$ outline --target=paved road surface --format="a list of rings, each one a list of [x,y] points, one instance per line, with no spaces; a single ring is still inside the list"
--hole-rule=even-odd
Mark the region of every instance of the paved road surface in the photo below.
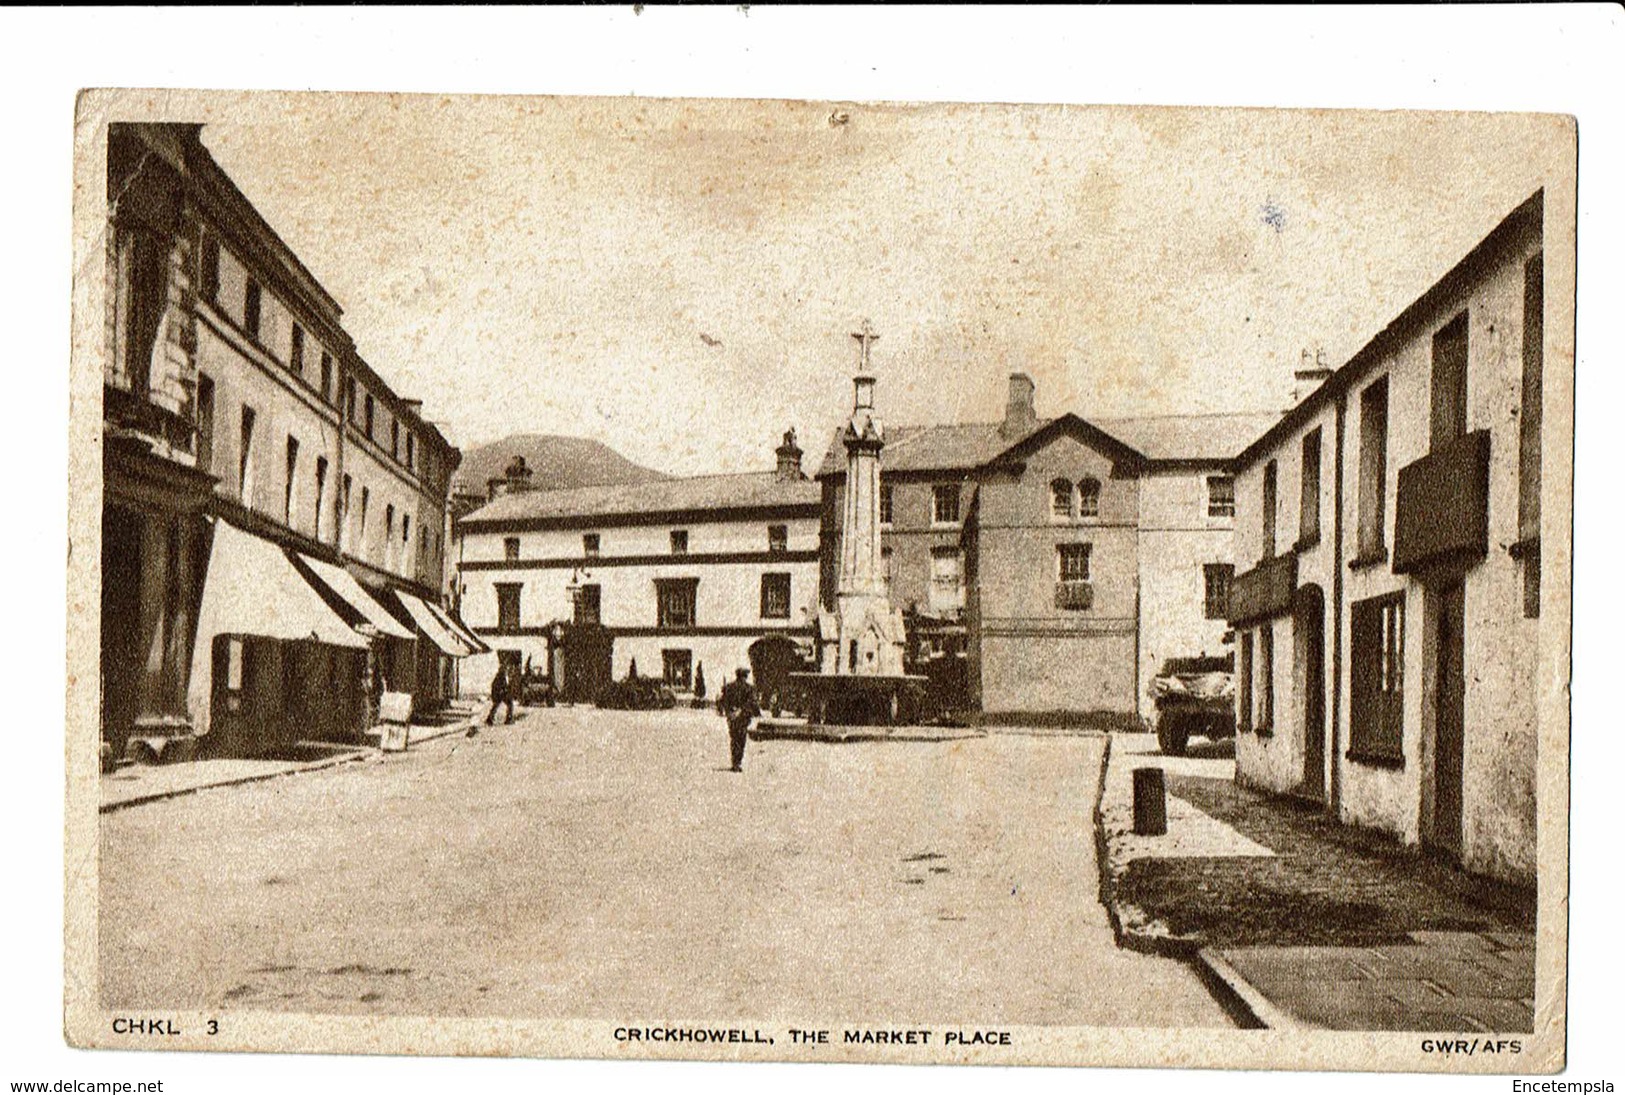
[[[1081,1025],[1226,1026],[1230,1022],[1190,970],[1175,961],[1117,950],[1099,897],[1090,814],[1101,754],[1100,739],[1002,736],[940,744],[753,743],[742,776],[725,772],[726,736],[719,718],[705,712],[622,713],[562,709],[533,712],[515,726],[430,743],[409,753],[136,807],[103,816],[101,931],[104,1002],[109,1006],[618,1019],[661,1022],[738,1017],[789,1022],[985,1022]]]

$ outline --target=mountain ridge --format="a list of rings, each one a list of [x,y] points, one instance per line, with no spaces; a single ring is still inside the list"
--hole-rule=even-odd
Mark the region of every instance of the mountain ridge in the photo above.
[[[500,477],[515,456],[523,456],[533,473],[531,483],[535,489],[546,490],[613,484],[653,482],[672,478],[665,473],[633,462],[608,445],[595,439],[567,435],[521,433],[464,449],[462,462],[453,478],[454,489],[484,495],[489,479]]]

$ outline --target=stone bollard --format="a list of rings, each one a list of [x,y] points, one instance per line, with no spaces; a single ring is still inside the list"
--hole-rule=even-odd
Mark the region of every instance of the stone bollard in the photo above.
[[[1164,770],[1158,767],[1141,767],[1133,770],[1133,832],[1137,835],[1163,835],[1167,833]]]

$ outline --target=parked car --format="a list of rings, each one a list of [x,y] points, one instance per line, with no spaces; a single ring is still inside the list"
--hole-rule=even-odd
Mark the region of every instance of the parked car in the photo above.
[[[1156,730],[1159,746],[1165,755],[1183,756],[1190,736],[1202,736],[1215,740],[1235,737],[1234,694],[1234,654],[1220,657],[1210,656],[1171,658],[1166,660],[1150,683],[1148,691],[1157,711]]]
[[[597,704],[600,708],[630,710],[671,709],[677,704],[675,693],[661,681],[644,677],[629,677],[608,685],[598,697]]]
[[[524,674],[521,681],[520,703],[526,706],[555,706],[557,699],[557,690],[551,678],[541,671],[531,671]]]

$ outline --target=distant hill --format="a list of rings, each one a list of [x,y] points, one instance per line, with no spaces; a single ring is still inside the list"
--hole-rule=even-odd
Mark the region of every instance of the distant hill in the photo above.
[[[532,483],[536,489],[557,489],[607,484],[642,483],[670,478],[665,474],[632,462],[602,442],[586,438],[556,435],[518,434],[493,442],[467,448],[454,478],[456,485],[484,494],[488,479],[500,477],[515,455],[521,455],[534,473]]]

